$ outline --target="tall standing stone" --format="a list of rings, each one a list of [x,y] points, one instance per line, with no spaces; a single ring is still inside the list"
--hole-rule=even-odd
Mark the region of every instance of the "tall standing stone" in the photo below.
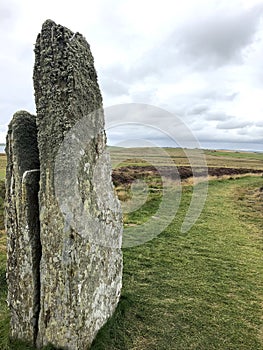
[[[24,111],[20,111],[15,114],[9,126],[6,149],[7,159],[6,190],[6,213],[7,249],[7,269],[8,291],[8,302],[10,307],[11,319],[11,337],[17,339],[28,341],[34,344],[37,336],[40,294],[40,285],[39,266],[41,255],[38,196],[39,186],[39,160],[38,155],[36,121],[35,117]]]
[[[51,343],[57,347],[68,349],[88,349],[98,331],[115,310],[120,295],[122,279],[122,260],[121,245],[122,223],[120,206],[113,189],[109,157],[105,151],[104,115],[102,109],[102,101],[92,55],[88,44],[83,36],[49,20],[43,24],[42,30],[37,39],[35,50],[34,82],[37,111],[38,141],[40,156],[40,231],[42,247],[42,257],[40,269],[41,279],[41,307],[37,342],[39,347]]]

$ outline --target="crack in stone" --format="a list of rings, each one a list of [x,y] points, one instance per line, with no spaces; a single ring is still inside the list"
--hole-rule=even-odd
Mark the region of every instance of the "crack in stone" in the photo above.
[[[28,224],[29,228],[30,240],[32,247],[32,264],[33,286],[34,290],[33,291],[33,343],[35,346],[38,334],[38,329],[40,309],[40,292],[41,288],[40,283],[40,264],[42,253],[42,247],[40,237],[39,205],[38,199],[39,189],[40,169],[33,169],[26,171],[23,175],[22,182],[26,187],[26,200],[28,204]]]

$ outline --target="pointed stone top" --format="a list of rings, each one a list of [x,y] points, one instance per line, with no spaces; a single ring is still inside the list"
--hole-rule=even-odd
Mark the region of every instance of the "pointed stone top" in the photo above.
[[[68,28],[57,23],[50,19],[48,19],[43,23],[41,31],[42,36],[43,34],[48,37],[52,37],[52,38],[56,36],[60,36],[62,30],[65,33],[63,34],[67,36],[70,38],[73,34],[73,32],[69,29]],[[79,33],[78,34],[79,36]]]
[[[52,20],[48,19],[42,24],[41,33],[42,35],[44,32],[46,36],[48,32],[49,33],[48,36],[51,36],[51,34],[54,30],[55,28],[60,27]]]
[[[43,29],[46,27],[56,26],[57,25],[53,20],[49,19],[48,19],[43,23],[42,28]]]

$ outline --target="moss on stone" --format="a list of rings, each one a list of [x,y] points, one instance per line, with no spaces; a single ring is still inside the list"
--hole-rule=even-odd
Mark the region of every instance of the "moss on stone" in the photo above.
[[[11,338],[24,340],[34,344],[36,339],[38,326],[39,300],[40,281],[39,274],[39,268],[41,253],[41,247],[39,233],[39,209],[38,202],[39,180],[39,161],[37,141],[37,133],[36,120],[34,116],[25,111],[20,111],[15,113],[11,122],[8,130],[6,150],[7,156],[6,187],[6,201],[5,205],[6,211],[7,253],[8,302],[10,307],[11,321]]]

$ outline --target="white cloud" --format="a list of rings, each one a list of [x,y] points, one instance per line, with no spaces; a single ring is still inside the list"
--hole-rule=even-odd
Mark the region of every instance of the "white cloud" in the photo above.
[[[0,2],[0,35],[2,46],[0,54],[0,71],[3,83],[0,88],[0,116],[2,126],[7,124],[16,110],[26,109],[33,114],[35,110],[32,77],[34,60],[33,45],[44,21],[48,18],[83,34],[90,44],[94,57],[105,106],[133,102],[147,103],[162,107],[182,118],[203,142],[246,143],[261,140],[262,124],[263,102],[263,23],[262,19],[263,7],[262,0],[218,0],[185,1],[165,0],[159,1],[141,0],[87,1],[77,0],[73,2],[48,0],[44,2],[10,0],[6,3]],[[153,120],[158,126],[167,128],[173,119],[157,121]],[[6,125],[0,134],[0,143],[5,141]],[[147,123],[149,118],[145,116]]]

